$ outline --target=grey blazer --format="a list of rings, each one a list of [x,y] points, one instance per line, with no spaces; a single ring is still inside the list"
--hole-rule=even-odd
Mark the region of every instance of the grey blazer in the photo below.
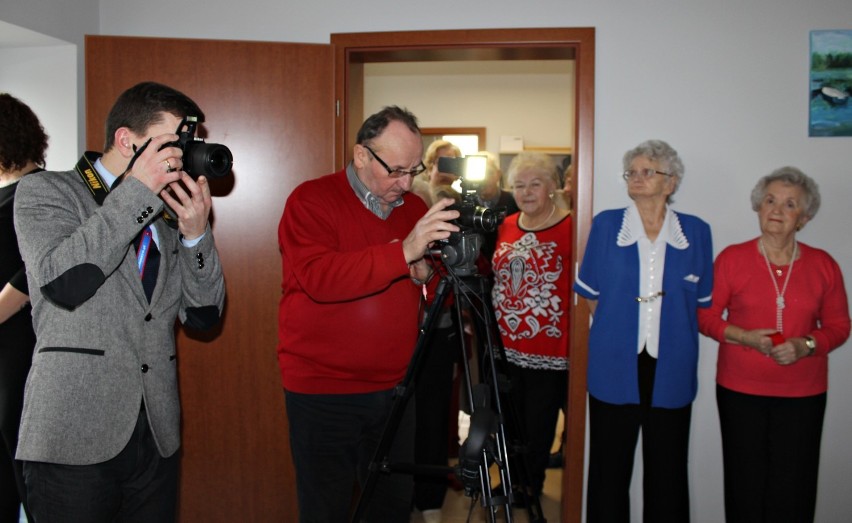
[[[192,328],[205,329],[217,324],[223,307],[225,291],[223,276],[210,228],[198,244],[190,248],[183,246],[177,232],[158,218],[164,205],[161,199],[135,178],[128,178],[111,192],[100,207],[75,171],[38,173],[24,177],[19,185],[15,205],[15,226],[27,272],[37,343],[27,384],[17,452],[17,459],[76,465],[100,463],[116,456],[128,443],[143,402],[161,456],[170,456],[179,448],[180,420],[174,328],[176,318]],[[158,233],[161,258],[156,287],[150,305],[145,297],[131,241],[152,218]]]

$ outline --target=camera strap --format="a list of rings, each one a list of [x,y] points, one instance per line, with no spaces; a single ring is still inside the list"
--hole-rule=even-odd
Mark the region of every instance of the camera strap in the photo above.
[[[101,157],[101,153],[90,151],[86,151],[75,166],[75,170],[82,179],[94,198],[98,205],[102,205],[110,189],[95,168],[94,163]]]
[[[98,205],[102,205],[110,190],[116,186],[122,181],[124,174],[131,169],[139,155],[145,150],[152,140],[150,139],[137,149],[134,145],[134,155],[129,162],[127,167],[124,172],[119,175],[111,187],[107,185],[94,166],[94,164],[102,155],[101,153],[92,151],[86,151],[75,166],[75,170],[89,189]]]
[[[94,163],[103,155],[98,152],[86,151],[75,166],[75,170],[89,190],[98,205],[102,205],[111,188],[107,185],[94,166]],[[178,229],[178,221],[170,208],[166,205],[166,209],[163,213],[162,216],[166,224],[174,229]],[[134,156],[129,163],[126,171],[130,169],[137,158],[147,145],[147,142],[136,151]],[[124,172],[117,179],[113,187],[120,183],[123,178]]]

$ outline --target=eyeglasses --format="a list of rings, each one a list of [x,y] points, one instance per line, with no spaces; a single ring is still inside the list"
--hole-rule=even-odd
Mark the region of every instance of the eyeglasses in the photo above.
[[[390,178],[399,178],[410,175],[410,176],[414,177],[424,172],[426,169],[425,165],[421,162],[417,168],[410,170],[396,169],[392,168],[384,161],[368,146],[361,145],[368,150],[371,154],[387,171]]]
[[[636,176],[639,176],[644,179],[649,179],[656,174],[663,175],[668,177],[673,176],[672,174],[660,171],[650,168],[645,169],[623,171],[622,176],[624,180],[628,180]]]

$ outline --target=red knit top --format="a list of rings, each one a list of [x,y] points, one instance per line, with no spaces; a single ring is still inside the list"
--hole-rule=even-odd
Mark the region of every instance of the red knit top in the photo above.
[[[762,328],[776,329],[776,290],[770,278],[775,277],[780,291],[790,266],[772,267],[772,277],[758,246],[758,239],[744,243],[730,246],[719,254],[714,264],[714,287],[711,307],[699,310],[699,328],[702,333],[720,341],[717,369],[717,383],[728,389],[748,394],[785,397],[801,397],[819,394],[827,391],[828,353],[845,342],[850,333],[850,319],[844,282],[838,264],[824,251],[799,243],[800,257],[795,261],[784,297],[783,334],[787,338],[811,335],[817,340],[817,351],[813,356],[801,358],[792,365],[782,366],[755,349],[725,341],[724,330],[730,324],[749,330]],[[780,269],[782,276],[775,275],[775,269]]]

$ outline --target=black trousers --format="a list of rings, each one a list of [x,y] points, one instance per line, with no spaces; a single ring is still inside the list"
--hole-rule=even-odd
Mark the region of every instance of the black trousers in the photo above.
[[[176,521],[179,458],[177,454],[164,458],[160,456],[147,420],[146,411],[141,409],[132,437],[126,447],[115,457],[105,462],[91,465],[66,465],[24,461],[24,473],[31,511],[37,523],[105,523],[122,522],[145,523],[167,523]]]
[[[736,392],[718,385],[716,390],[723,446],[724,482],[726,519],[728,523],[806,523],[814,521],[821,439],[826,399],[826,394],[797,398],[757,396]]]
[[[587,498],[587,522],[625,523],[630,521],[630,507],[629,492],[636,446],[640,429],[642,433],[643,485],[643,521],[647,523],[687,523],[690,519],[688,481],[688,450],[691,413],[691,404],[681,408],[671,409],[652,407],[651,402],[657,361],[644,351],[639,356],[638,366],[640,395],[640,404],[613,405],[589,395],[590,437],[589,472]]]
[[[295,468],[297,496],[299,505],[299,521],[303,523],[337,523],[349,521],[354,504],[353,493],[357,484],[364,485],[369,473],[368,467],[372,461],[392,406],[392,390],[361,394],[303,394],[285,391],[286,405],[289,422],[291,450]],[[365,521],[373,523],[407,523],[410,518],[414,478],[407,474],[393,473],[388,475],[380,474],[366,510]],[[389,462],[394,463],[413,463],[415,401],[413,397],[407,405],[388,452]]]
[[[452,397],[454,368],[461,355],[460,330],[452,324],[447,327],[435,329],[430,342],[423,356],[415,385],[416,412],[415,461],[418,465],[448,466],[449,440],[450,408]],[[414,478],[414,506],[420,510],[440,509],[444,502],[448,485],[447,476],[417,474]]]
[[[518,436],[525,445],[525,469],[529,477],[522,478],[517,468],[513,468],[513,478],[524,479],[532,490],[531,494],[540,495],[542,491],[551,448],[553,444],[560,409],[564,408],[567,394],[568,372],[564,371],[521,368],[509,362],[507,369],[511,385],[510,392],[513,414],[517,416],[518,428],[521,432]]]
[[[22,502],[28,518],[31,519],[26,500],[22,471],[22,463],[14,459],[17,447],[19,426],[22,412],[25,383],[31,364],[33,349],[36,342],[32,327],[31,310],[29,305],[0,325],[0,523],[17,523]]]

